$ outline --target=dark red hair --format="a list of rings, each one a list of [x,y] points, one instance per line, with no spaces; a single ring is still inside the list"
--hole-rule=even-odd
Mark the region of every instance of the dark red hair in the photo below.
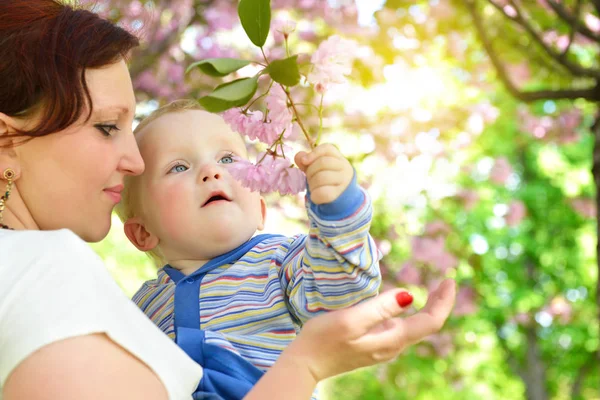
[[[63,130],[77,121],[88,105],[87,119],[91,114],[93,105],[85,80],[85,70],[109,65],[127,56],[130,50],[138,45],[137,37],[92,12],[63,4],[53,0],[0,0],[0,112],[13,117],[27,117],[39,112],[40,123],[26,132],[19,132],[16,136],[34,137],[41,136]]]

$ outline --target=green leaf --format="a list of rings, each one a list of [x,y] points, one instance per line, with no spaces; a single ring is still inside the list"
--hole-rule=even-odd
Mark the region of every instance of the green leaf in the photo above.
[[[212,58],[199,61],[192,64],[186,69],[186,74],[195,68],[199,68],[204,73],[210,76],[217,77],[223,77],[249,64],[251,61],[229,58]]]
[[[258,76],[251,78],[244,78],[236,80],[220,85],[210,94],[199,99],[199,103],[208,111],[213,112],[221,112],[236,106],[239,107],[244,105],[252,98],[256,91],[258,86]]]
[[[300,74],[297,59],[297,55],[285,59],[272,61],[266,70],[274,81],[282,84],[286,86],[294,86],[298,84],[300,80]]]
[[[256,46],[261,47],[265,44],[270,28],[271,13],[270,4],[270,0],[240,0],[238,7],[238,14],[240,18],[240,21],[248,37]]]

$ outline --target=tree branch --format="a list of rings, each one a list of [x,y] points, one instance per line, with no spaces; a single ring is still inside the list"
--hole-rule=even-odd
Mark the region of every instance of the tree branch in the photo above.
[[[573,62],[568,59],[567,54],[562,54],[558,51],[546,43],[532,25],[527,20],[524,16],[520,8],[514,0],[508,0],[510,5],[514,8],[516,15],[514,16],[510,15],[505,12],[503,7],[497,4],[495,0],[487,0],[489,4],[496,8],[503,16],[523,28],[530,36],[543,50],[547,54],[558,63],[564,67],[575,76],[585,76],[600,79],[600,70],[584,67],[579,64]]]
[[[600,14],[600,0],[592,0],[592,2],[595,8],[597,13]]]
[[[592,172],[595,182],[596,188],[600,188],[600,109],[597,113],[595,121],[592,127],[592,133],[594,136],[593,159]],[[597,221],[597,241],[596,245],[597,267],[598,272],[596,286],[596,298],[598,323],[600,327],[600,222]],[[597,210],[600,210],[600,195],[596,194],[596,206]],[[600,363],[600,346],[596,353],[597,363]]]
[[[524,371],[522,367],[512,351],[508,346],[505,340],[498,335],[497,336],[498,340],[505,353],[506,353],[507,361],[511,369],[525,382],[527,377],[526,371]],[[496,323],[496,329],[498,333],[500,330],[500,328]]]
[[[595,357],[593,352],[584,363],[578,371],[571,388],[571,394],[570,399],[576,399],[581,393],[581,389],[582,383],[586,376],[594,366],[594,359]]]
[[[482,23],[481,17],[477,10],[475,3],[476,0],[465,0],[465,3],[472,17],[479,37],[491,61],[495,68],[500,79],[511,95],[524,102],[531,102],[544,99],[546,100],[575,99],[581,98],[595,101],[598,96],[596,87],[580,89],[545,90],[524,92],[519,90],[510,79],[504,66],[495,52],[488,36]]]
[[[597,42],[600,42],[600,35],[592,31],[584,24],[579,21],[577,16],[570,14],[568,10],[560,3],[559,3],[554,0],[546,0],[548,4],[558,16],[571,26],[578,26],[578,32],[587,37]],[[594,0],[593,2],[596,9],[599,14],[600,12],[600,0]]]
[[[577,31],[580,24],[579,18],[581,11],[581,0],[577,0],[574,10],[574,21],[571,27],[568,43],[564,50],[562,51],[561,56],[566,57],[574,41],[575,35]]]

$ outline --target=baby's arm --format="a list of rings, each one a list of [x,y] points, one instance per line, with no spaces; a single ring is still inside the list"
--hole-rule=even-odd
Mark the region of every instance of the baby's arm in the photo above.
[[[376,295],[381,281],[379,266],[379,253],[369,233],[372,216],[372,206],[368,193],[358,186],[353,168],[333,145],[321,145],[309,154],[299,154],[296,158],[296,163],[307,173],[308,187],[306,206],[310,222],[309,234],[295,237],[282,261],[280,276],[292,312],[302,323],[320,312],[344,308]],[[309,158],[304,162],[303,157]]]

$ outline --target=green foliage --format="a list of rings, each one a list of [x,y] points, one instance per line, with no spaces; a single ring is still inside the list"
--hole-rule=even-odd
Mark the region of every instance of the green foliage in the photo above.
[[[300,81],[300,74],[297,61],[298,55],[293,56],[285,59],[271,61],[269,65],[266,69],[266,71],[274,81],[280,83],[285,86],[296,86]]]
[[[269,33],[271,17],[271,9],[270,0],[240,0],[238,7],[238,14],[243,28],[253,44],[261,48],[265,43]]]
[[[187,68],[186,73],[187,73],[196,68],[200,69],[204,73],[210,76],[217,77],[223,77],[251,63],[250,61],[230,58],[213,58],[199,61],[192,64]]]
[[[219,85],[210,94],[199,99],[199,103],[208,111],[213,112],[221,112],[234,107],[245,105],[254,95],[258,87],[258,77],[251,78],[243,78]]]

